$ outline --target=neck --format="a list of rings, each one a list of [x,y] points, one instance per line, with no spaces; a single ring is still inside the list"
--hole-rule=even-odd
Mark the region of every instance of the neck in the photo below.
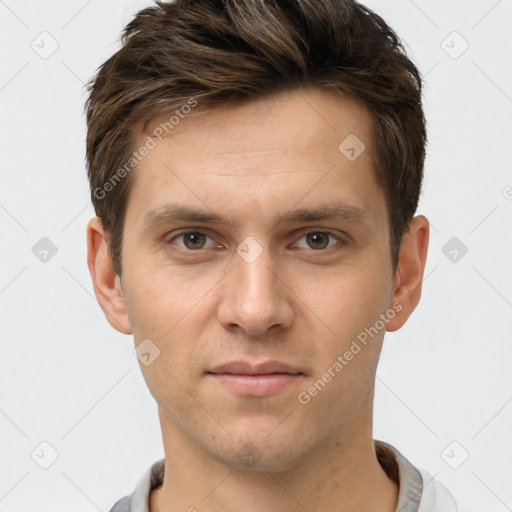
[[[349,512],[364,510],[375,512],[395,512],[399,487],[386,474],[377,460],[371,429],[371,416],[366,429],[349,427],[330,444],[321,447],[284,471],[273,472],[229,466],[206,453],[179,431],[166,414],[159,410],[166,459],[164,484],[150,495],[150,512],[252,512],[257,509],[269,512],[281,512],[285,510],[292,512],[314,512],[327,510]]]

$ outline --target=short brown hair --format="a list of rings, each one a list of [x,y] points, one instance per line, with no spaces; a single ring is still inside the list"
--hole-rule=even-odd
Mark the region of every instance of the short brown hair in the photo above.
[[[177,0],[169,3],[158,1],[154,6],[141,10],[123,30],[121,48],[103,64],[88,85],[87,114],[87,166],[94,208],[104,227],[115,271],[121,276],[121,252],[126,203],[134,173],[119,171],[133,155],[132,135],[136,124],[142,123],[144,131],[152,119],[181,107],[192,99],[203,106],[219,105],[251,100],[283,90],[310,85],[334,89],[361,99],[372,115],[371,146],[373,151],[375,176],[385,195],[388,212],[392,261],[396,270],[401,241],[417,208],[423,176],[426,140],[426,129],[421,97],[422,81],[419,71],[407,56],[400,39],[379,15],[353,0]]]

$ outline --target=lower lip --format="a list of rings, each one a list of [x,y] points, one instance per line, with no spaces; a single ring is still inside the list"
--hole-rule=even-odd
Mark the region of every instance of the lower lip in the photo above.
[[[248,397],[260,397],[273,395],[283,390],[301,378],[302,374],[275,373],[275,374],[254,375],[238,374],[208,374],[213,378],[237,394]]]

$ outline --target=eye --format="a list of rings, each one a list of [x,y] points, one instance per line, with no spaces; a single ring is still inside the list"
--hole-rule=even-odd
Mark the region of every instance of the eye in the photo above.
[[[180,248],[189,250],[194,251],[211,247],[215,245],[209,236],[208,236],[203,233],[193,231],[195,232],[184,232],[172,238],[169,242],[172,243],[176,242],[176,243]],[[207,242],[208,238],[210,240],[210,244],[208,247]],[[180,241],[183,243],[181,244],[176,241]]]
[[[310,232],[303,236],[300,240],[305,239],[307,245],[305,247],[304,243],[302,246],[298,243],[296,245],[302,248],[317,250],[329,249],[334,246],[342,242],[340,238],[336,236],[331,233],[323,231],[313,231],[315,232]]]

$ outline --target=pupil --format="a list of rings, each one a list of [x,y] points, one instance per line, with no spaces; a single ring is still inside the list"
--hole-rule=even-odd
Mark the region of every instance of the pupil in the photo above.
[[[328,244],[328,238],[325,234],[321,233],[309,233],[307,236],[308,243],[314,249],[321,249],[325,248]]]

